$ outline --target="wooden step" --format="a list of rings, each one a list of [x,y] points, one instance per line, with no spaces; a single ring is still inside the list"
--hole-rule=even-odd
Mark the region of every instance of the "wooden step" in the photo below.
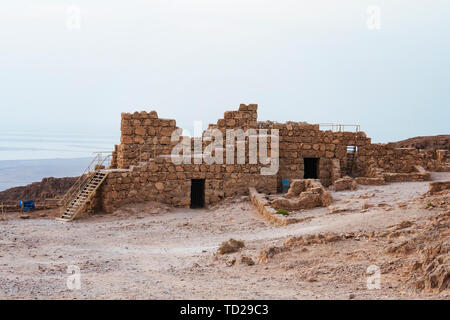
[[[74,197],[69,203],[58,220],[58,221],[67,222],[72,221],[79,212],[83,209],[86,204],[94,195],[99,187],[103,182],[106,178],[108,173],[102,172],[95,172],[90,178],[84,186]]]

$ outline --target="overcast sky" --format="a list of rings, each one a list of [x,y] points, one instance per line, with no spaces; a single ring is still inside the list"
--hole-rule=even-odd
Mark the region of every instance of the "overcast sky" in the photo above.
[[[0,12],[0,132],[27,130],[31,132],[74,133],[81,132],[118,135],[120,128],[120,113],[156,109],[160,117],[175,118],[179,127],[190,128],[195,119],[214,124],[225,110],[236,109],[240,103],[259,103],[259,120],[356,123],[376,142],[393,141],[419,135],[450,134],[450,1],[446,0],[307,0],[185,0],[113,1],[15,0],[1,3]],[[375,30],[367,28],[367,9],[371,4],[381,8],[381,29]],[[79,8],[81,20],[77,24],[76,13]]]

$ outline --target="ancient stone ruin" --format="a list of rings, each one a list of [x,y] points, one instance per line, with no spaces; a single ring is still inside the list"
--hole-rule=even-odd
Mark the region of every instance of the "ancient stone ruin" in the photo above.
[[[328,193],[320,182],[312,179],[294,179],[288,191],[284,197],[280,197],[274,198],[271,202],[271,206],[276,209],[298,210],[301,209],[309,209],[320,206],[328,206],[333,201],[332,196]]]
[[[241,104],[238,110],[225,112],[224,117],[208,127],[219,132],[225,137],[219,144],[205,131],[202,139],[181,136],[175,120],[159,118],[156,111],[147,112],[123,113],[121,121],[121,144],[115,146],[107,177],[98,190],[90,208],[110,212],[127,203],[149,201],[156,201],[179,207],[202,207],[214,204],[228,197],[249,194],[249,188],[265,194],[281,193],[283,180],[296,185],[306,184],[297,179],[316,179],[315,192],[303,190],[317,195],[322,188],[336,184],[338,190],[354,188],[355,184],[384,184],[391,181],[409,181],[430,179],[426,170],[441,171],[449,170],[450,154],[444,150],[423,150],[393,147],[385,144],[373,144],[363,131],[321,130],[320,125],[297,122],[280,123],[269,121],[258,121],[256,104]],[[267,156],[277,160],[278,170],[273,174],[261,174],[262,170],[271,164],[250,161],[257,151],[252,145],[252,139],[256,139],[258,147],[267,146]],[[213,156],[220,155],[224,150],[232,152],[233,163],[208,163],[195,150],[199,143],[202,150],[209,147]],[[174,149],[181,141],[190,152],[181,156],[181,162],[175,163],[171,155]],[[242,129],[242,138],[225,139],[227,129]],[[274,132],[277,132],[278,150],[273,149]],[[238,148],[239,144],[246,147],[243,154]],[[291,202],[298,202],[301,192],[294,200],[287,198]]]

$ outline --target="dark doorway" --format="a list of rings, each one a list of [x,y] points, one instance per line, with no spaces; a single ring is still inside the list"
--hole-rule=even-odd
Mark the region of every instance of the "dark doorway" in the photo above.
[[[304,158],[304,178],[307,179],[317,179],[318,177],[318,163],[319,159],[317,158]]]
[[[190,207],[193,208],[203,208],[205,203],[205,196],[204,198],[205,192],[205,180],[203,179],[192,179],[191,182],[191,203]]]

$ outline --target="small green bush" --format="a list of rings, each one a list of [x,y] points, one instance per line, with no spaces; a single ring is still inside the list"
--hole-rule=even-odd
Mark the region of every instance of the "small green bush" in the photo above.
[[[430,202],[430,201],[426,203],[427,208],[432,207],[434,206],[432,202]]]
[[[278,209],[276,213],[285,216],[289,215],[289,211],[285,209]]]

